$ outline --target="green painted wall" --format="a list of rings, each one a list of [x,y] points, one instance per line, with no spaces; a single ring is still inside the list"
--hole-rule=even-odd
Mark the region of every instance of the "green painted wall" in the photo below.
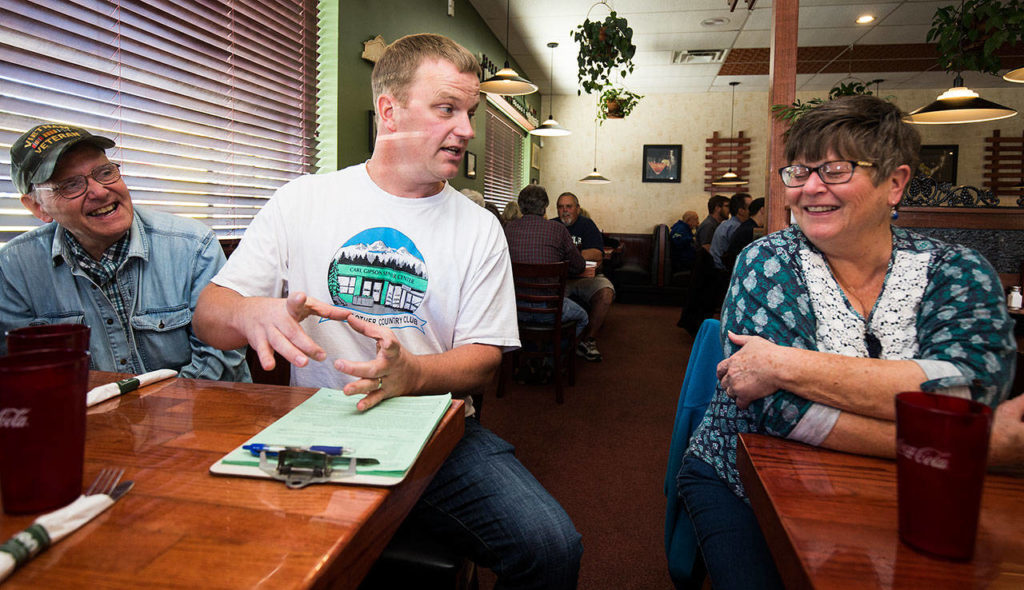
[[[388,44],[404,35],[425,32],[444,35],[460,43],[475,55],[482,53],[500,65],[505,55],[504,45],[493,34],[468,0],[455,0],[455,17],[447,17],[447,0],[341,0],[339,66],[339,168],[362,162],[369,158],[370,119],[368,114],[373,108],[370,84],[372,64],[361,58],[364,42],[380,34]],[[477,178],[472,180],[460,175],[451,182],[457,188],[471,188],[483,192],[485,118],[482,103],[474,122],[476,137],[470,141],[469,150],[477,155]],[[539,112],[541,102],[539,92],[526,97],[527,103]]]

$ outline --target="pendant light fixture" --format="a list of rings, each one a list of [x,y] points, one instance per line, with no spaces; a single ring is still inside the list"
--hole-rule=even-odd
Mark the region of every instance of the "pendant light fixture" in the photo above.
[[[746,185],[747,181],[743,179],[730,167],[722,176],[710,182],[712,186],[739,186]],[[736,86],[741,83],[737,81],[733,81],[729,83],[732,88],[732,102],[730,122],[730,138],[732,138],[734,133],[734,125],[735,93]]]
[[[997,120],[1017,115],[1015,110],[981,98],[977,93],[965,87],[958,67],[953,87],[940,95],[932,103],[911,112],[903,118],[907,122],[917,124],[953,124],[979,122]],[[963,20],[964,4],[962,0],[958,16],[962,37],[966,37]],[[962,48],[959,57],[951,57],[949,65],[956,67],[963,64]]]
[[[610,180],[602,175],[598,172],[596,163],[597,161],[597,141],[598,119],[595,118],[594,149],[594,167],[593,172],[580,179],[578,182],[588,184],[607,184],[611,182]]]
[[[1010,71],[1003,76],[1003,79],[1010,82],[1019,83],[1024,83],[1024,66]]]
[[[531,134],[541,136],[565,136],[571,134],[571,131],[561,126],[553,117],[553,54],[554,50],[559,44],[556,42],[550,42],[546,45],[551,49],[551,64],[549,72],[549,82],[551,85],[549,92],[549,117],[537,127],[530,131]]]
[[[510,13],[510,0],[507,0],[506,36],[505,41],[505,58],[504,67],[493,76],[480,84],[480,90],[485,93],[505,96],[526,95],[537,91],[538,87],[527,79],[520,77],[516,71],[510,67],[508,56]]]
[[[910,123],[919,124],[952,124],[991,121],[1010,117],[1018,114],[1015,110],[981,98],[977,93],[963,86],[963,79],[958,72],[954,80],[954,87],[939,95],[935,101],[908,114],[904,120]]]

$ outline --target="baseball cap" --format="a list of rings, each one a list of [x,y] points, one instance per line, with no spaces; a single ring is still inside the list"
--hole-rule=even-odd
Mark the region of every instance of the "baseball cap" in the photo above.
[[[49,179],[61,155],[69,148],[81,142],[86,142],[104,150],[114,147],[116,142],[108,138],[92,134],[84,129],[64,124],[43,124],[32,128],[15,141],[10,150],[11,158],[11,179],[18,191],[22,194],[29,193],[32,184],[45,182]]]

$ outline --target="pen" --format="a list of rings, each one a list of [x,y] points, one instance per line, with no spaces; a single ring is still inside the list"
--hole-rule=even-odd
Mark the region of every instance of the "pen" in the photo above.
[[[354,449],[348,447],[316,445],[306,447],[300,446],[279,445],[258,443],[247,444],[242,446],[243,449],[248,451],[254,456],[259,456],[261,452],[265,451],[268,457],[276,456],[278,452],[286,450],[295,450],[321,452],[331,456],[340,456],[353,453]]]

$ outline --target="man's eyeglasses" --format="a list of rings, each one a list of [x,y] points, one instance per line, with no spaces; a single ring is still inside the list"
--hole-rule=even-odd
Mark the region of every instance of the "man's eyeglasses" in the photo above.
[[[76,175],[51,185],[36,185],[34,189],[49,191],[64,199],[75,199],[85,194],[88,187],[88,180],[86,175]],[[106,163],[95,168],[87,175],[102,185],[110,185],[120,180],[119,164],[113,163]]]
[[[872,167],[876,164],[864,161],[840,160],[821,163],[818,167],[810,167],[803,165],[791,165],[778,169],[784,185],[791,188],[801,187],[806,183],[812,172],[816,172],[823,183],[828,184],[842,184],[850,181],[856,167]]]

